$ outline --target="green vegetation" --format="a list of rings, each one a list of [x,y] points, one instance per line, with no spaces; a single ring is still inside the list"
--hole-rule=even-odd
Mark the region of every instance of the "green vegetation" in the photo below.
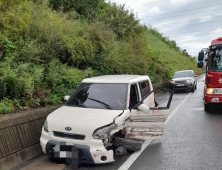
[[[161,82],[169,80],[175,70],[192,69],[197,72],[196,63],[193,59],[177,46],[175,41],[171,41],[164,37],[154,29],[139,24],[139,21],[136,16],[122,5],[121,7],[114,4],[106,3],[102,0],[90,1],[72,0],[0,0],[0,115],[17,110],[23,110],[32,107],[46,106],[63,102],[64,95],[71,94],[83,78],[100,75],[109,74],[138,74],[149,75],[153,82]]]

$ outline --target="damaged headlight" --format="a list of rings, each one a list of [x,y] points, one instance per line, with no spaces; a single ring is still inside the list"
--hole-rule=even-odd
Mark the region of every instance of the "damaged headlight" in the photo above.
[[[94,131],[93,136],[94,139],[101,139],[103,140],[107,138],[109,134],[113,129],[117,128],[117,124],[116,126],[114,123],[110,123],[112,124],[109,124],[105,126],[99,128]]]
[[[47,133],[48,131],[48,124],[46,119],[44,125],[44,129]]]

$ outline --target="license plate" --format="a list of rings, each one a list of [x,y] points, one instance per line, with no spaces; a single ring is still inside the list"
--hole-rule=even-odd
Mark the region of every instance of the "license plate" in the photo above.
[[[74,168],[74,169],[78,169],[82,163],[82,160],[83,156],[82,152],[78,151],[74,145],[56,145],[54,148],[54,157],[56,160],[58,164],[70,164],[70,165],[75,167],[78,166],[78,168]]]
[[[176,85],[179,86],[185,86],[182,84],[178,84],[180,85]]]
[[[75,158],[77,154],[78,156],[78,151],[75,147],[74,145],[56,145],[54,148],[54,157],[57,158],[70,158],[74,156]]]

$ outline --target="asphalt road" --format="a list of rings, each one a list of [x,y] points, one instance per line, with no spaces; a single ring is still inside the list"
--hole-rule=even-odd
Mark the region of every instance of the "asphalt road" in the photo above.
[[[128,169],[131,170],[184,170],[189,169],[200,170],[217,170],[222,169],[222,106],[214,106],[212,112],[205,112],[204,110],[203,101],[204,75],[198,76],[198,85],[197,89],[194,93],[186,92],[178,92],[174,94],[170,110],[171,115],[165,126],[164,134],[161,140],[155,140],[151,141],[141,154],[139,152],[137,159],[133,159],[137,153],[130,154],[123,156],[116,157],[116,161],[112,163],[99,165],[82,165],[80,170],[122,170],[127,169],[124,165],[130,165]],[[68,165],[59,165],[53,160],[44,155],[43,155],[16,169],[21,170],[72,170]],[[159,97],[158,100],[163,103],[166,102],[166,98],[170,94],[166,94]]]

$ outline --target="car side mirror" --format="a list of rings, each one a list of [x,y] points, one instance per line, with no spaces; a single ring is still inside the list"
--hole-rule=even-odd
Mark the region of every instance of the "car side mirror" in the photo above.
[[[71,97],[69,96],[65,96],[64,99],[65,101],[69,101],[67,100]]]
[[[150,112],[150,108],[145,104],[141,104],[138,108],[138,110],[139,110],[144,113],[148,114]]]
[[[198,61],[203,61],[204,57],[204,51],[202,49],[198,54]]]
[[[194,75],[194,77],[197,77],[197,75]]]

